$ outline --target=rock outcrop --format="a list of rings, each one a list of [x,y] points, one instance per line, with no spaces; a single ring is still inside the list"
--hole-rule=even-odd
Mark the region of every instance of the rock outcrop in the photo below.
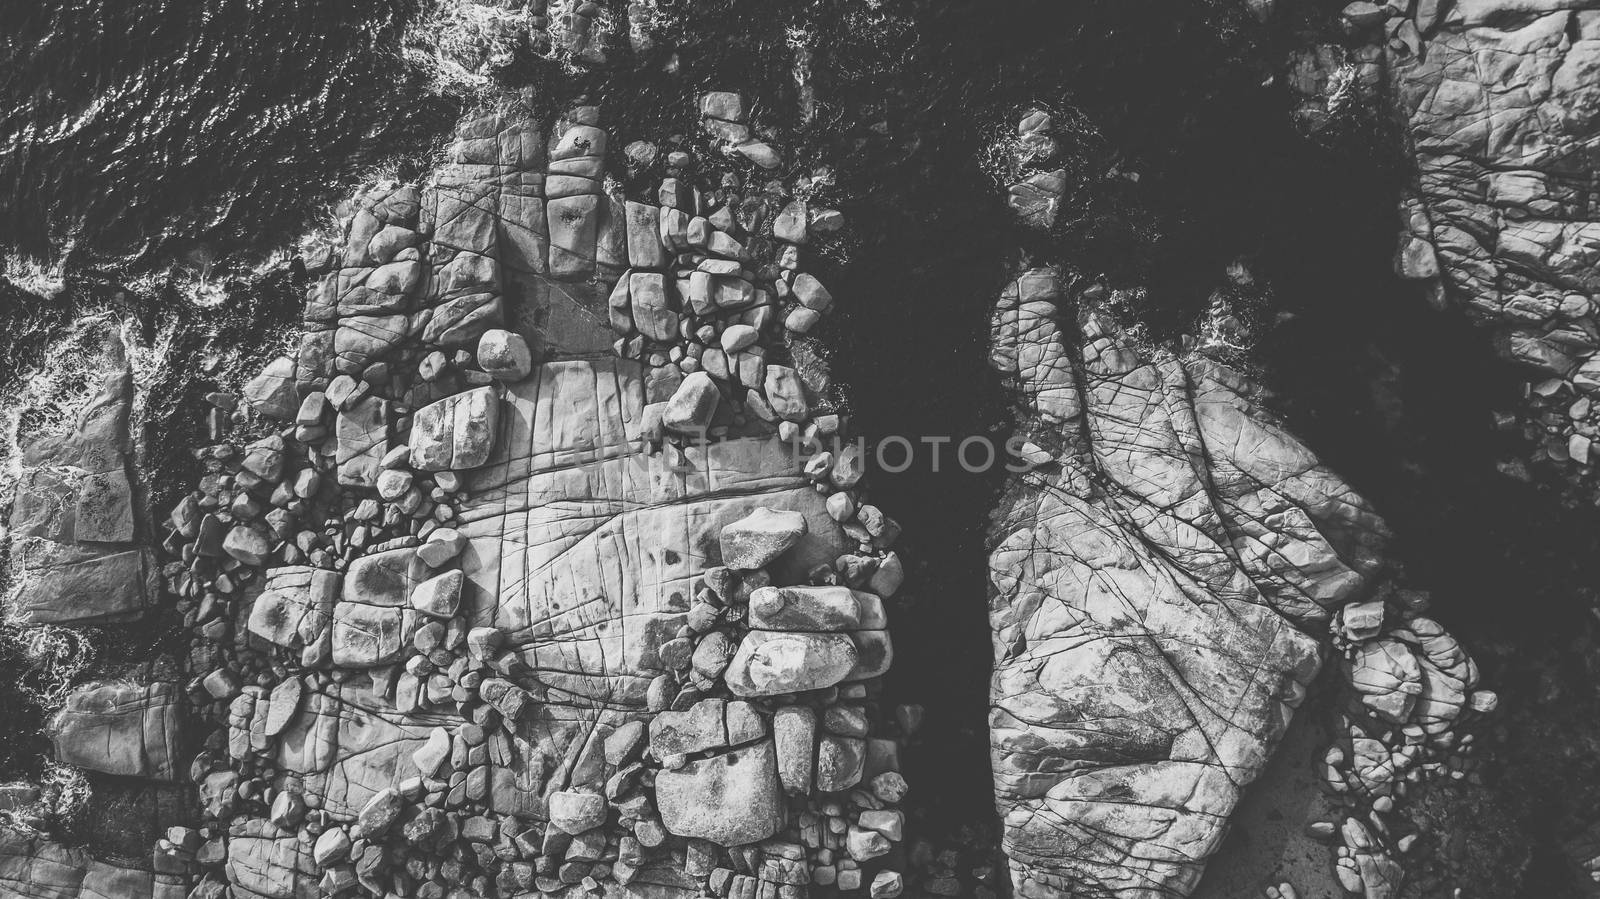
[[[139,618],[155,600],[158,573],[153,550],[148,546],[142,497],[132,476],[133,446],[130,423],[134,391],[127,346],[117,321],[107,318],[86,322],[78,340],[88,345],[81,364],[87,371],[81,395],[38,396],[28,415],[49,418],[58,414],[65,420],[39,429],[33,421],[16,423],[15,441],[21,470],[11,508],[9,557],[19,585],[6,614],[17,625],[98,625],[122,623]]]
[[[285,899],[360,889],[371,895],[519,894],[796,897],[812,882],[851,888],[898,878],[884,857],[902,835],[894,726],[878,707],[876,680],[892,661],[885,602],[901,585],[896,524],[864,498],[861,467],[809,337],[834,300],[814,276],[799,272],[801,249],[838,219],[753,178],[777,153],[746,150],[756,139],[738,96],[716,94],[704,101],[708,133],[745,161],[717,179],[694,178],[686,150],[664,154],[648,195],[626,196],[606,174],[617,155],[596,107],[580,107],[554,125],[514,113],[478,115],[463,123],[448,163],[423,185],[384,184],[361,198],[333,267],[308,296],[297,354],[270,362],[242,387],[245,432],[203,451],[209,475],[170,515],[171,587],[191,614],[193,690],[204,716],[221,724],[193,766],[204,809],[196,846],[169,846],[235,895]]]
[[[1454,757],[1470,748],[1457,727],[1468,714],[1493,710],[1497,697],[1479,689],[1473,661],[1437,622],[1422,616],[1427,597],[1397,588],[1398,570],[1384,559],[1389,530],[1367,502],[1321,463],[1263,405],[1259,388],[1221,357],[1234,351],[1223,303],[1180,348],[1156,347],[1120,314],[1139,297],[1053,266],[1022,271],[1003,291],[992,319],[991,364],[1009,379],[1019,405],[1012,478],[992,528],[990,613],[995,655],[990,721],[996,796],[1005,825],[1003,844],[1018,895],[1136,897],[1189,895],[1224,836],[1242,790],[1261,772],[1332,645],[1344,654],[1347,734],[1325,755],[1324,781],[1352,814],[1341,829],[1323,821],[1324,839],[1340,841],[1335,872],[1344,889],[1375,899],[1394,895],[1404,875],[1395,858],[1417,839],[1388,818],[1407,782],[1434,773],[1460,775]],[[1060,194],[1052,116],[1031,109],[1001,148],[1009,158],[1010,204],[1022,224],[1048,232]],[[1294,899],[1294,885],[1273,886],[1274,899]]]

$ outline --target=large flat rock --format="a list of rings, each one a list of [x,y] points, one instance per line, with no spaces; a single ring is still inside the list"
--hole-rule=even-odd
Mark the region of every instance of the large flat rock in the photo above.
[[[1195,886],[1247,784],[1261,771],[1320,664],[1317,631],[1341,603],[1359,596],[1378,566],[1384,527],[1367,505],[1250,399],[1250,387],[1234,373],[1206,358],[1147,355],[1107,317],[1087,310],[1076,323],[1062,320],[1068,292],[1049,270],[1034,270],[1001,302],[998,357],[1016,359],[1025,413],[1061,447],[1056,463],[1013,479],[993,537],[991,610],[995,655],[990,722],[997,801],[1005,823],[1004,847],[1019,896],[1141,897],[1187,894]]]

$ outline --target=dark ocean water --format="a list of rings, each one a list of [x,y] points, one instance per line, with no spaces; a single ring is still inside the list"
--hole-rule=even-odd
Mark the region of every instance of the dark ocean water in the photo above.
[[[420,12],[413,0],[82,0],[38,2],[0,2],[0,97],[0,245],[22,254],[54,260],[65,252],[76,269],[114,264],[159,265],[176,258],[200,266],[260,250],[302,227],[320,202],[372,163],[425,150],[453,119],[454,104],[428,91],[426,74],[399,58],[405,28]]]

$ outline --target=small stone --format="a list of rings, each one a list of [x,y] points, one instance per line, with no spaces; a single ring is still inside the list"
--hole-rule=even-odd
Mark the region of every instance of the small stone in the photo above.
[[[796,370],[788,366],[769,364],[765,368],[764,389],[767,402],[775,413],[782,419],[792,422],[803,422],[809,411],[809,406],[801,380]]]
[[[691,608],[686,619],[686,626],[699,633],[705,633],[715,626],[719,616],[719,611],[717,607],[708,602],[696,602]]]
[[[661,645],[657,651],[662,664],[670,670],[680,670],[687,667],[690,663],[695,646],[693,642],[687,638],[676,638]]]
[[[1026,441],[1018,448],[1017,455],[1019,460],[1027,470],[1033,470],[1053,463],[1055,459],[1053,454],[1031,441]]]
[[[431,777],[438,773],[440,767],[449,756],[451,749],[451,741],[448,731],[442,727],[436,727],[430,732],[427,742],[413,753],[413,762],[424,777]]]
[[[829,495],[825,505],[831,518],[840,523],[844,523],[854,519],[856,512],[856,504],[850,493],[841,491]]]
[[[671,704],[677,689],[672,676],[667,674],[662,674],[652,679],[647,688],[646,700],[648,711],[657,712],[666,710]]]
[[[659,151],[655,144],[644,141],[635,141],[628,144],[624,149],[624,155],[632,166],[639,168],[647,168],[655,162]]]
[[[615,767],[622,767],[638,759],[647,738],[647,726],[643,721],[635,720],[624,723],[612,732],[605,740],[604,749],[607,763]]]
[[[858,862],[864,862],[888,853],[893,848],[888,838],[878,832],[851,825],[847,833],[847,850],[850,856]]]
[[[430,383],[436,381],[443,373],[448,364],[447,358],[443,352],[438,350],[432,350],[418,364],[418,375],[422,380]]]
[[[870,783],[871,790],[874,796],[887,803],[898,803],[909,792],[909,787],[903,776],[899,772],[889,771],[880,774],[873,778]]]
[[[220,700],[230,700],[240,692],[240,685],[237,677],[231,672],[226,669],[217,669],[206,676],[202,681],[202,686],[211,697]]]
[[[726,91],[711,91],[701,96],[701,115],[736,123],[744,121],[743,99],[738,93]]]
[[[230,530],[223,542],[223,550],[230,556],[247,565],[262,566],[269,558],[272,551],[272,540],[267,532],[239,524]]]
[[[348,856],[352,841],[348,833],[341,827],[335,827],[323,832],[316,840],[313,850],[313,859],[319,867],[326,868]]]
[[[640,844],[647,848],[653,848],[660,847],[666,841],[668,834],[661,822],[652,818],[639,821],[634,827],[634,833]]]
[[[897,592],[904,580],[903,566],[897,553],[891,551],[885,554],[880,560],[876,570],[868,582],[867,589],[881,597],[891,597]]]
[[[904,816],[901,811],[894,809],[885,810],[863,810],[858,817],[858,824],[863,828],[871,830],[881,834],[889,840],[897,842],[903,838],[904,822]]]
[[[865,461],[860,446],[854,442],[843,446],[834,460],[828,475],[835,488],[842,490],[852,489],[865,475]]]
[[[685,376],[663,409],[661,420],[663,426],[672,431],[687,434],[702,433],[708,428],[720,402],[720,393],[712,377],[704,371],[696,371]]]
[[[306,811],[306,805],[298,793],[291,791],[282,791],[275,795],[268,818],[276,825],[282,828],[291,829],[299,823]]]
[[[775,218],[773,224],[773,233],[775,238],[797,244],[807,243],[807,209],[804,201],[796,200],[788,204]]]
[[[708,680],[717,680],[725,672],[737,648],[733,638],[724,631],[710,632],[696,644],[690,663],[696,673]]]
[[[504,644],[505,634],[497,628],[490,626],[480,626],[471,628],[467,635],[467,646],[470,657],[477,661],[487,661],[493,659]]]
[[[1332,821],[1317,821],[1307,826],[1307,834],[1315,839],[1330,842],[1335,839],[1338,830]]]
[[[797,306],[789,312],[785,319],[785,329],[799,333],[807,333],[821,321],[822,314],[818,311],[801,306]]]
[[[813,276],[807,273],[801,273],[795,277],[792,289],[795,297],[803,307],[820,312],[825,312],[832,306],[833,300],[830,292]]]
[[[367,839],[384,834],[400,815],[405,803],[398,790],[391,788],[385,788],[373,796],[363,807],[358,816],[356,824],[356,833],[361,837]]]
[[[802,513],[761,507],[745,517],[724,527],[719,538],[724,564],[730,568],[747,570],[762,568],[796,545],[807,532],[808,525]]]
[[[379,468],[384,471],[408,469],[410,458],[409,447],[405,445],[397,445],[386,452],[382,457],[379,463]]]
[[[342,864],[326,869],[318,884],[319,895],[328,896],[334,896],[344,892],[356,886],[357,876],[352,865]]]
[[[1342,14],[1343,18],[1354,28],[1363,29],[1374,26],[1385,21],[1391,15],[1388,7],[1364,0],[1357,0],[1344,7]]]
[[[759,141],[750,141],[738,145],[737,150],[751,162],[764,169],[775,169],[781,165],[781,159],[777,152],[767,143]]]
[[[1342,610],[1340,617],[1341,626],[1340,632],[1345,639],[1358,643],[1377,637],[1383,625],[1385,612],[1383,601],[1378,600],[1347,604]]]
[[[892,899],[901,895],[903,888],[903,881],[900,873],[892,870],[881,870],[875,876],[870,887],[870,893],[871,899]]]
[[[808,706],[791,705],[778,708],[773,719],[773,728],[776,747],[779,779],[786,792],[792,795],[804,796],[810,793],[813,781],[817,718],[814,710]]]
[[[283,439],[276,434],[248,446],[240,463],[242,469],[266,481],[275,481],[281,476],[284,461],[285,447]]]
[[[844,226],[845,220],[844,214],[837,210],[817,207],[810,210],[809,217],[811,230],[821,233],[831,233],[836,232]]]
[[[271,361],[262,372],[248,382],[242,390],[242,396],[261,416],[287,421],[293,419],[299,410],[301,400],[297,392],[295,379],[296,363],[287,357],[280,357]]]
[[[411,605],[419,611],[436,618],[447,619],[455,615],[458,608],[464,575],[461,570],[451,570],[423,582],[413,589],[410,598]]]
[[[723,678],[735,695],[747,697],[771,696],[826,688],[842,681],[857,666],[858,650],[848,635],[833,633],[792,633],[751,630],[743,639]]]
[[[295,417],[295,424],[303,426],[314,426],[320,423],[326,410],[327,400],[325,393],[320,391],[315,391],[307,395],[302,402]]]
[[[378,476],[376,485],[379,495],[385,500],[393,502],[406,494],[410,489],[415,478],[410,471],[384,470]],[[407,447],[402,446],[398,449],[409,451]]]

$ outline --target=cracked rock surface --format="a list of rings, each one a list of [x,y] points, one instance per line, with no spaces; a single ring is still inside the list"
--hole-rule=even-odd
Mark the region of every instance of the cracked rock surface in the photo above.
[[[993,360],[1015,378],[1025,434],[1051,457],[1013,480],[993,526],[991,617],[995,646],[991,722],[996,794],[1006,825],[1004,845],[1019,895],[1136,897],[1186,894],[1197,883],[1243,790],[1261,769],[1321,663],[1314,633],[1342,604],[1365,596],[1379,570],[1386,528],[1371,508],[1260,408],[1248,383],[1230,367],[1199,354],[1179,356],[1143,348],[1102,305],[1111,299],[1106,289],[1042,268],[1024,271],[1004,291],[995,314]]]
[[[690,120],[655,119],[654,69],[720,87],[689,53],[644,55],[672,3],[442,3],[438,49],[485,98],[527,72],[528,52],[580,70],[638,56],[639,69],[553,114],[536,87],[483,104],[427,164],[402,163],[340,208],[338,226],[303,243],[288,283],[313,284],[291,327],[230,358],[251,360],[243,379],[210,356],[193,360],[212,392],[192,411],[195,477],[153,514],[143,499],[126,419],[141,400],[108,339],[104,377],[50,436],[20,429],[22,487],[10,518],[23,580],[15,625],[36,646],[120,647],[48,702],[50,759],[34,784],[0,786],[0,894],[47,897],[580,897],[994,896],[1007,874],[1021,896],[1187,896],[1321,668],[1348,687],[1333,744],[1314,767],[1337,812],[1311,825],[1343,890],[1375,899],[1401,894],[1417,832],[1393,812],[1422,775],[1462,776],[1460,723],[1495,706],[1471,659],[1387,562],[1388,530],[1370,507],[1279,424],[1229,352],[1160,349],[1124,315],[1130,295],[1041,264],[1014,277],[994,316],[992,362],[1017,391],[1021,461],[992,524],[993,771],[1006,857],[992,853],[990,816],[964,821],[952,847],[919,802],[899,773],[900,738],[918,732],[921,706],[890,707],[894,628],[939,606],[901,607],[900,525],[873,502],[850,408],[824,362],[834,348],[852,365],[878,348],[811,337],[838,308],[882,298],[836,287],[833,263],[870,261],[874,242],[839,229],[831,171],[788,153],[768,126],[794,100],[807,126],[787,136],[827,146],[903,146],[908,172],[927,160],[896,101],[834,103],[873,77],[791,26],[778,91],[756,100],[721,89],[695,94]],[[1354,5],[1352,31],[1386,40],[1396,72],[1441,34],[1519,31],[1538,9]],[[1047,114],[1032,110],[1017,133],[1036,165],[1008,188],[1010,210],[1044,232],[1080,218],[1092,172],[1061,163]],[[1566,267],[1584,235],[1522,222],[1508,205],[1561,217],[1495,161],[1490,178],[1514,269]],[[987,269],[999,240],[966,234],[949,260],[922,244],[889,267],[911,310],[929,312],[928,273]],[[44,837],[53,803],[92,784],[92,844],[133,818],[111,861]],[[957,340],[918,340],[916,312],[896,312],[890,394]],[[1444,228],[1401,246],[1402,271],[1420,280],[1450,278]],[[1477,43],[1423,75],[1453,92],[1472,66],[1506,74]],[[1580,325],[1506,340],[1542,360],[1586,343]],[[1133,151],[1104,177],[1161,184],[1160,163]],[[1579,374],[1535,391],[1579,422]],[[882,4],[864,4],[864,41],[898,46]],[[937,758],[949,733],[984,743],[979,714],[913,747]],[[906,530],[955,530],[972,507],[953,506]],[[1581,423],[1546,451],[1582,461]],[[905,403],[964,407],[917,383]],[[1430,215],[1441,221],[1463,200],[1439,192]],[[1591,23],[1577,11],[1564,36],[1576,48]],[[1308,888],[1276,882],[1268,897],[1295,899]],[[1588,314],[1563,293],[1561,322]],[[861,202],[895,204],[894,186]],[[970,232],[989,220],[951,213]]]

